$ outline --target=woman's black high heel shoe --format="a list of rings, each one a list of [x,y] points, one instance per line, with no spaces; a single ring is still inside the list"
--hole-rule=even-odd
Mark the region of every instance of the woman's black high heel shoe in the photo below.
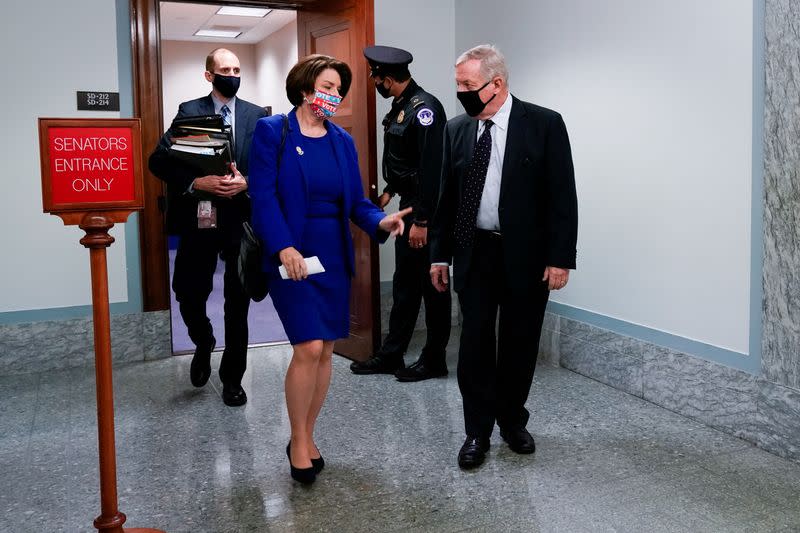
[[[312,466],[308,468],[297,468],[292,465],[290,451],[290,443],[286,450],[290,465],[290,474],[293,479],[305,485],[311,485],[316,479],[316,471],[312,462]]]
[[[312,467],[317,475],[319,473],[324,469],[325,463],[324,458],[320,454],[320,457],[315,459],[316,458],[311,458]],[[291,464],[290,445],[291,443],[287,444],[286,452]]]
[[[325,466],[325,462],[322,456],[320,454],[320,457],[315,459],[311,457],[312,466],[317,474],[321,472]]]

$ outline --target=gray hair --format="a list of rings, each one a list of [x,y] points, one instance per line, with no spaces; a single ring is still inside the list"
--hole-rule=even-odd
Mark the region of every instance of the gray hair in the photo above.
[[[508,85],[508,71],[506,66],[504,57],[497,47],[491,44],[483,44],[474,47],[462,53],[458,58],[456,62],[456,66],[470,60],[476,59],[480,61],[480,73],[487,82],[498,76]]]

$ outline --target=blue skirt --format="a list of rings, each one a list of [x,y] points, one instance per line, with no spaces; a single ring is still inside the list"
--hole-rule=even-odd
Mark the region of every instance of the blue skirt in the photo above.
[[[282,280],[276,268],[271,274],[270,292],[274,305],[291,344],[314,340],[334,340],[349,337],[349,302],[351,281],[346,262],[346,249],[342,231],[349,230],[348,222],[338,213],[325,212],[310,216],[307,220],[300,252],[305,257],[317,256],[325,269],[323,273],[309,275],[304,281]]]

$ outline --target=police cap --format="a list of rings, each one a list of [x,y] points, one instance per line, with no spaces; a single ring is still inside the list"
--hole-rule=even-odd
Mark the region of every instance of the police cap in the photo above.
[[[383,76],[407,69],[407,65],[413,61],[413,55],[405,50],[393,47],[385,46],[371,46],[364,49],[363,53],[369,63],[371,70],[371,76]]]

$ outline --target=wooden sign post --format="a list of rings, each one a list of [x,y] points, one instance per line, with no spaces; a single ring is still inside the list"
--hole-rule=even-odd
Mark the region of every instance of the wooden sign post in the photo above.
[[[61,119],[39,118],[39,131],[43,202],[43,211],[61,217],[65,225],[77,225],[87,233],[79,242],[90,250],[96,379],[101,513],[94,521],[94,527],[104,533],[165,533],[158,529],[122,528],[127,516],[118,509],[116,473],[112,368],[106,248],[115,241],[108,233],[115,223],[124,223],[131,212],[143,209],[143,198],[140,119]]]

